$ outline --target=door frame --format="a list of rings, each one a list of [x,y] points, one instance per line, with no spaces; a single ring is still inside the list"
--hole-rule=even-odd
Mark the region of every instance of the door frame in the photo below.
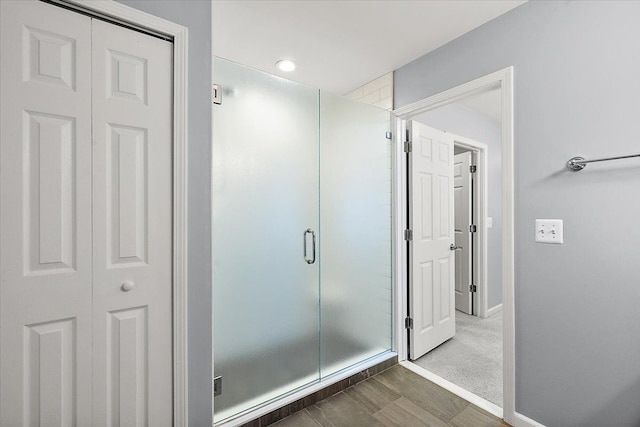
[[[473,153],[478,170],[475,179],[473,208],[474,212],[472,220],[476,227],[474,242],[473,261],[473,282],[477,287],[477,292],[473,295],[474,305],[477,309],[475,315],[482,318],[488,317],[488,229],[486,219],[488,215],[488,164],[489,148],[486,144],[450,132],[454,139],[454,146],[460,146],[468,149]]]
[[[188,308],[187,302],[188,268],[188,102],[188,28],[111,0],[55,0],[50,2],[70,9],[137,29],[166,36],[173,41],[173,126],[172,179],[173,183],[172,196],[173,201],[172,224],[172,267],[173,275],[172,279],[173,367],[173,426],[178,427],[186,427],[188,423]]]
[[[392,119],[395,137],[395,148],[393,152],[394,171],[393,188],[393,235],[395,244],[394,259],[394,347],[400,362],[406,362],[408,358],[408,343],[404,320],[408,315],[407,300],[408,270],[408,253],[403,234],[407,224],[407,164],[403,145],[406,126],[406,121],[417,115],[499,87],[501,88],[502,112],[501,128],[502,142],[501,146],[502,164],[502,237],[503,307],[503,399],[502,417],[508,423],[514,426],[516,421],[515,402],[515,355],[514,242],[515,238],[514,225],[514,123],[513,78],[514,70],[511,66],[394,110]],[[461,391],[451,387],[450,391],[457,393]],[[461,396],[468,399],[468,395]]]

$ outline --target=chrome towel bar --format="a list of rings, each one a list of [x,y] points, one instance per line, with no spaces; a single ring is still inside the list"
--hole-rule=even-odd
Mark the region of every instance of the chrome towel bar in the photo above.
[[[567,168],[573,171],[579,171],[585,168],[588,163],[623,159],[636,157],[640,157],[640,153],[638,154],[634,154],[612,157],[603,158],[588,160],[586,160],[582,157],[577,156],[570,159],[566,164]]]

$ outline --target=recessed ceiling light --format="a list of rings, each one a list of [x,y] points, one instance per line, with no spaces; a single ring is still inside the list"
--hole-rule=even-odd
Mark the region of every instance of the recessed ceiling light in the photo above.
[[[291,71],[295,70],[296,66],[295,62],[291,60],[285,59],[277,62],[276,65],[279,70],[286,72],[291,72]]]

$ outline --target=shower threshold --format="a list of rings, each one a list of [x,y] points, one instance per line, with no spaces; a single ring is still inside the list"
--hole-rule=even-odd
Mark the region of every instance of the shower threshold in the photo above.
[[[214,427],[228,427],[244,425],[262,417],[270,417],[270,422],[274,422],[323,399],[380,372],[397,363],[397,353],[392,351],[387,351],[350,366],[321,379],[313,381],[305,385],[262,403],[244,411],[222,419],[214,423]],[[262,425],[266,425],[263,420]]]

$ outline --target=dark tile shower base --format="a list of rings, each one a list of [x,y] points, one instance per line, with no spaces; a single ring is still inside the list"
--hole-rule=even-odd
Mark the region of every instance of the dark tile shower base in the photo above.
[[[350,387],[371,377],[397,364],[397,356],[374,366],[359,372],[351,376],[309,395],[262,416],[254,420],[244,424],[240,427],[262,427],[267,426],[285,418],[294,413],[311,406]]]

